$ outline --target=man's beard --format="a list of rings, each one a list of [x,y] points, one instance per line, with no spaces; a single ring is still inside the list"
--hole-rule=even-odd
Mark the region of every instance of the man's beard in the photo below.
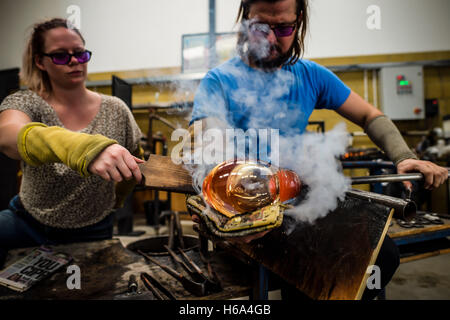
[[[277,54],[275,58],[261,58],[251,50],[249,50],[248,55],[249,62],[258,68],[265,70],[269,70],[276,69],[282,66],[291,58],[292,48],[283,54],[280,47],[276,45],[273,46],[271,46],[270,50],[276,50]]]
[[[287,52],[283,53],[280,47],[276,44],[271,45],[266,41],[262,41],[258,43],[252,45],[249,43],[248,36],[244,33],[240,33],[238,36],[238,40],[237,51],[243,61],[244,61],[248,64],[264,70],[268,71],[279,68],[285,64],[291,59],[294,48],[294,43],[291,47]],[[271,53],[275,50],[277,55],[273,58],[270,57]]]

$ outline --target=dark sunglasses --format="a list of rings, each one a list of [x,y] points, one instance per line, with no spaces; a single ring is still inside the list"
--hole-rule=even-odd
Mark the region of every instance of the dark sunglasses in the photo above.
[[[292,35],[296,27],[297,23],[297,22],[292,23],[290,24],[270,25],[266,23],[258,22],[254,22],[250,24],[249,29],[252,33],[267,36],[270,32],[271,29],[274,33],[276,37],[286,37]]]
[[[87,62],[91,59],[92,53],[91,51],[85,50],[86,51],[76,52],[72,54],[71,54],[67,52],[48,53],[44,53],[43,56],[47,56],[51,58],[52,62],[57,65],[65,65],[69,63],[71,61],[72,57],[75,57],[77,61],[81,64],[83,64]]]

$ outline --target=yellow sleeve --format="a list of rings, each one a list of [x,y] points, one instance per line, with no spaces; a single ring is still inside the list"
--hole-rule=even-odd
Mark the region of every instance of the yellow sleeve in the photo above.
[[[34,166],[44,165],[42,164],[59,162],[65,164],[85,177],[89,176],[88,167],[91,161],[108,146],[118,142],[98,134],[93,135],[75,132],[59,127],[53,126],[49,127],[42,123],[32,122],[23,127],[19,132],[17,142],[18,150],[23,160],[28,164]]]

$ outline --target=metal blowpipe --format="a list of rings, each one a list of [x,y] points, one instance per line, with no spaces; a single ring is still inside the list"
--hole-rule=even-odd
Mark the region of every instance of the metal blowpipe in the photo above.
[[[410,220],[415,216],[417,208],[414,202],[408,199],[401,199],[380,194],[354,189],[350,189],[346,194],[350,197],[357,198],[382,204],[395,209],[395,214],[405,220]],[[378,175],[374,176],[352,177],[352,185],[365,184],[388,182],[417,181],[423,180],[424,176],[420,173],[408,173],[406,174]]]
[[[371,192],[364,191],[356,189],[352,189],[345,192],[348,197],[356,198],[364,200],[371,202],[382,204],[395,210],[395,216],[396,216],[404,220],[411,220],[415,216],[417,208],[415,203],[413,201],[406,199],[406,200],[385,195]]]
[[[351,185],[367,184],[387,182],[391,182],[414,181],[418,181],[423,180],[424,177],[422,173],[409,173],[405,174],[400,174],[378,175],[371,176],[351,177]],[[449,176],[450,178],[450,171]]]

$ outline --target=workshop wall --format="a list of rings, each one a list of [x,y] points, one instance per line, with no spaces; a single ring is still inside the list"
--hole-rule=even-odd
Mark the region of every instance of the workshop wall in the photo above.
[[[15,67],[21,67],[21,57],[25,43],[25,39],[31,25],[46,18],[57,17],[62,17],[79,21],[81,31],[86,41],[86,45],[93,53],[93,57],[89,65],[89,71],[94,72],[129,70],[147,68],[156,68],[181,65],[181,35],[187,33],[195,33],[208,32],[208,0],[125,0],[94,0],[1,0],[0,5],[0,38],[4,44],[8,43],[8,50],[0,51],[0,69]]]
[[[429,130],[435,127],[442,127],[442,117],[446,115],[450,114],[450,72],[449,67],[424,67],[424,99],[438,99],[439,111],[437,115],[423,120],[402,120],[394,121],[402,133],[406,133],[408,131]],[[437,61],[450,59],[450,51],[444,51],[440,52],[407,53],[391,55],[379,55],[352,57],[326,58],[311,59],[321,64],[328,66],[367,64],[405,62],[424,61]],[[313,112],[311,120],[329,119],[326,125],[327,130],[342,120],[346,122],[350,132],[358,131],[362,131],[362,129],[331,111],[323,110],[317,110]],[[356,92],[363,97],[365,97],[364,88],[364,71],[358,71],[356,72],[337,72],[337,75]],[[373,87],[373,72],[368,70],[367,100],[372,104],[380,108],[380,85],[376,80],[376,94],[377,98],[374,102]],[[410,146],[413,147],[420,141],[420,137],[404,136]],[[372,145],[370,141],[356,138],[354,142],[356,146],[366,146],[366,143]]]
[[[424,67],[424,99],[437,99],[439,107],[437,115],[420,120],[398,120],[394,122],[401,132],[410,148],[415,148],[424,136],[422,135],[413,134],[413,132],[422,131],[428,131],[438,127],[442,128],[442,118],[446,115],[450,115],[450,67]],[[412,53],[393,55],[381,55],[324,59],[313,59],[318,63],[330,66],[349,64],[365,64],[376,63],[450,60],[450,51],[444,51],[442,52],[434,52]],[[348,121],[332,111],[324,110],[315,110],[311,117],[311,121],[325,121],[325,129],[329,130],[341,121],[345,121],[349,132],[362,131],[362,128]],[[450,203],[448,203],[448,186],[444,184],[439,188],[429,193],[428,198],[429,208],[420,208],[436,212],[446,213],[450,211]],[[358,94],[364,97],[364,71],[357,72],[338,72],[337,75]],[[372,71],[368,71],[368,86],[367,98],[370,103],[376,105],[380,108],[380,94],[378,81],[376,81],[377,94],[378,100],[375,104],[372,88],[373,84],[372,79]],[[369,148],[375,146],[366,135],[361,136],[355,136],[353,140],[353,147],[358,148]],[[350,176],[359,176],[368,174],[368,170],[358,169],[353,170],[345,170],[345,173]],[[354,186],[363,190],[370,190],[368,185]],[[438,164],[448,166],[447,162]]]
[[[181,34],[201,33],[208,32],[208,0],[126,0],[94,0],[1,0],[0,5],[0,39],[3,44],[8,44],[7,49],[0,51],[0,69],[20,67],[25,38],[31,25],[37,21],[46,18],[57,16],[73,19],[77,17],[88,47],[94,54],[89,67],[91,72],[100,72],[181,66]],[[450,43],[448,39],[450,2],[446,0],[310,0],[310,27],[306,42],[306,58],[323,58],[368,55],[395,54],[406,52],[439,51],[450,50]],[[237,27],[235,21],[240,0],[216,0],[216,32],[236,31]]]

